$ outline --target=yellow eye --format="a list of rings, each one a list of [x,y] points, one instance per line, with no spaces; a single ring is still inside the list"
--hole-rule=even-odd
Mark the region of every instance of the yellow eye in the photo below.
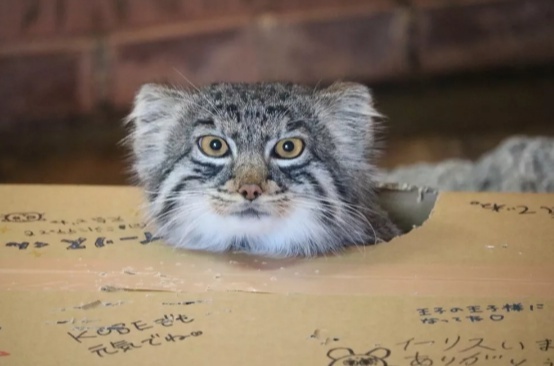
[[[198,145],[201,151],[205,154],[211,157],[223,157],[228,153],[229,149],[227,144],[225,140],[221,138],[216,136],[209,135],[201,137],[198,141]]]
[[[288,139],[283,139],[277,142],[274,149],[274,153],[278,158],[285,159],[292,159],[300,156],[304,149],[304,143],[302,139],[296,138],[286,138]]]

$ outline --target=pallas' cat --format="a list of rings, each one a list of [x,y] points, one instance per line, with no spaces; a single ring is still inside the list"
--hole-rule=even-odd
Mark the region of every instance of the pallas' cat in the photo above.
[[[293,84],[271,83],[220,83],[192,90],[149,84],[143,86],[137,94],[133,110],[126,121],[132,128],[127,140],[132,147],[133,170],[146,193],[149,213],[163,239],[169,244],[181,248],[211,251],[240,251],[270,256],[308,256],[337,251],[349,245],[365,245],[390,240],[399,231],[378,205],[374,186],[375,172],[373,161],[376,153],[375,128],[377,114],[369,91],[365,86],[354,83],[338,83],[318,89]]]

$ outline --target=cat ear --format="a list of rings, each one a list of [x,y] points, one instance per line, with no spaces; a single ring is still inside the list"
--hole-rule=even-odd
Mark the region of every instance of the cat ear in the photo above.
[[[341,102],[361,102],[365,104],[372,104],[372,99],[371,94],[369,88],[362,84],[354,82],[337,82],[322,90],[327,94],[331,95]]]
[[[127,118],[125,122],[134,122],[138,128],[147,124],[157,123],[161,123],[166,120],[171,119],[175,120],[175,115],[186,102],[188,98],[187,92],[156,84],[146,84],[141,87],[134,100],[133,110]]]
[[[373,100],[369,88],[361,84],[349,82],[336,83],[325,89],[319,91],[319,109],[320,119],[326,126],[334,137],[338,147],[351,159],[370,158],[374,155],[375,144],[376,118],[382,116],[374,109]]]
[[[329,108],[328,112],[335,116],[342,117],[348,121],[362,125],[366,125],[371,126],[374,118],[381,116],[374,107],[373,99],[369,88],[361,84],[352,82],[340,82],[332,85],[325,89],[321,92],[326,102],[326,107]]]
[[[135,98],[133,110],[126,119],[126,123],[132,126],[130,132],[122,143],[131,145],[134,158],[134,169],[141,181],[146,181],[162,166],[165,159],[165,145],[173,126],[178,123],[190,99],[187,92],[155,84],[146,84],[140,89]]]

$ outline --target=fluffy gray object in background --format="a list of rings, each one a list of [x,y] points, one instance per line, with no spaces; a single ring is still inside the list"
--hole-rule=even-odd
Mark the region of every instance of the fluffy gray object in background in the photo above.
[[[511,192],[554,192],[554,138],[539,137],[535,138],[525,137],[513,137],[506,140],[493,150],[485,154],[475,162],[464,160],[449,160],[436,164],[418,164],[406,167],[402,167],[384,172],[380,180],[386,182],[408,183],[412,185],[430,187],[446,191],[488,191]]]

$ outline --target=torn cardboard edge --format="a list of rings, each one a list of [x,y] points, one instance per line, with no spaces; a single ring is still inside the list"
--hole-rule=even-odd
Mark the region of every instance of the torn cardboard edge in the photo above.
[[[382,208],[387,211],[392,221],[406,234],[415,227],[420,226],[429,218],[439,196],[439,192],[433,188],[425,187],[419,187],[407,184],[393,183],[379,183],[377,186],[379,201]]]

